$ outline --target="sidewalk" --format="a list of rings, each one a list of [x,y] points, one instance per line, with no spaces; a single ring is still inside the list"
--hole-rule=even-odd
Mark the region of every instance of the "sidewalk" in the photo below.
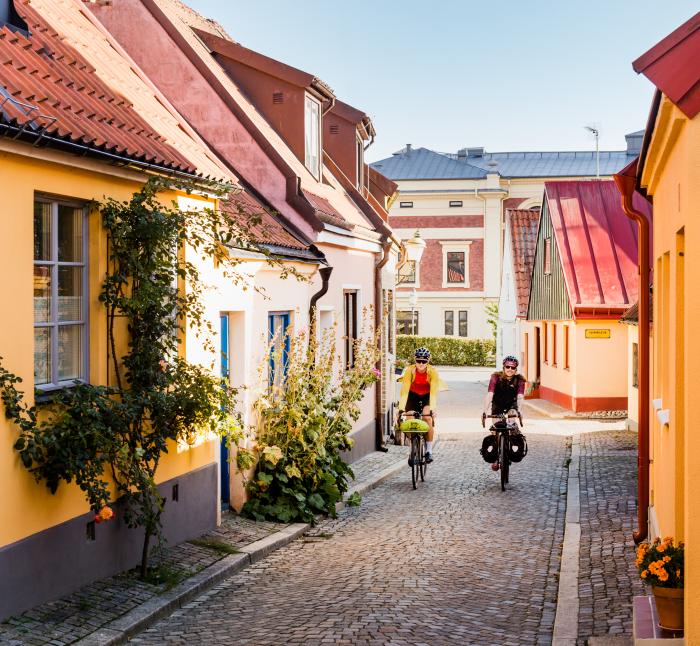
[[[537,398],[535,399],[525,399],[524,404],[526,411],[533,411],[540,415],[555,419],[569,419],[573,420],[590,419],[597,419],[609,421],[623,420],[627,418],[627,411],[597,411],[577,413],[568,409],[543,399]]]
[[[90,584],[63,598],[47,603],[0,623],[0,644],[64,646],[68,644],[101,645],[122,643],[216,583],[292,541],[309,530],[310,525],[255,522],[231,512],[223,515],[221,525],[202,537],[166,549],[161,557],[153,562],[158,568],[158,580],[139,581],[136,569]],[[390,446],[387,453],[372,453],[353,464],[354,478],[347,495],[357,492],[361,494],[377,485],[405,464],[408,447]]]

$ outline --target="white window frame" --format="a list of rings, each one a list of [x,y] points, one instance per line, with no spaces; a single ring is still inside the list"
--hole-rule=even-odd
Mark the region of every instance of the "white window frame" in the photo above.
[[[51,330],[50,364],[51,382],[38,384],[34,376],[35,387],[43,393],[48,393],[66,387],[74,386],[76,382],[81,383],[89,383],[89,290],[88,224],[88,209],[84,203],[71,200],[35,195],[33,203],[49,204],[51,208],[51,260],[33,260],[33,266],[48,266],[51,273],[51,321],[38,323],[33,320],[33,329],[46,328]],[[59,206],[82,210],[82,261],[58,261],[58,212]],[[59,300],[58,291],[58,271],[59,267],[82,267],[81,286],[82,316],[80,321],[58,321]],[[69,325],[82,325],[81,339],[82,349],[81,374],[77,379],[58,380],[58,328]],[[32,210],[32,228],[34,215]]]
[[[454,308],[451,307],[447,308],[442,309],[443,314],[442,318],[443,330],[443,336],[452,337],[456,336],[456,319],[455,312]],[[452,315],[452,334],[447,334],[445,331],[446,319],[446,315],[449,311]]]
[[[399,283],[400,269],[396,273],[396,279],[397,281],[396,286],[400,288],[406,286],[420,288],[420,262],[416,261],[406,261],[409,262],[415,262],[415,281],[403,280]]]
[[[447,289],[452,288],[470,288],[469,260],[470,248],[472,241],[441,241],[443,261],[442,266],[442,287]],[[465,260],[465,278],[464,282],[447,282],[447,262],[448,252],[463,252]]]
[[[321,103],[309,94],[305,94],[304,111],[304,162],[305,166],[316,179],[320,179],[321,163],[321,114],[322,108]],[[315,122],[316,146],[315,144],[316,152],[315,164],[313,159],[310,155],[311,150],[314,145],[313,139],[314,129]],[[312,112],[316,109],[316,115]]]

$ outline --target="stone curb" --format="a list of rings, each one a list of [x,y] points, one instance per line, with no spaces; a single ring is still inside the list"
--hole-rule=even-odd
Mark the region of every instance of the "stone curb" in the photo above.
[[[578,638],[579,597],[578,592],[580,541],[581,536],[580,515],[580,484],[579,479],[580,457],[580,437],[573,437],[572,441],[567,484],[567,499],[564,536],[562,550],[558,592],[552,646],[575,646]]]
[[[272,552],[288,544],[308,531],[311,525],[302,523],[296,523],[240,549],[238,553],[227,556],[182,582],[171,590],[142,604],[82,639],[74,643],[78,646],[109,646],[125,643],[132,637],[154,624],[160,619],[170,614],[204,591],[209,589],[222,580],[242,570],[249,565],[260,560]]]

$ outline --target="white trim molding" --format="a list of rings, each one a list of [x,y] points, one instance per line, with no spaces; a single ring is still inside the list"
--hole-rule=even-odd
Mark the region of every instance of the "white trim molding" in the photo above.
[[[470,288],[469,263],[469,254],[472,241],[466,240],[454,241],[440,241],[443,259],[442,266],[442,285],[443,289],[454,287]],[[447,258],[449,252],[464,252],[464,282],[447,282]]]

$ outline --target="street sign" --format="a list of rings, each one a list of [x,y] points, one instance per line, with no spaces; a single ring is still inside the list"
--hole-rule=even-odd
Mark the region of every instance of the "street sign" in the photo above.
[[[607,339],[611,338],[611,333],[610,329],[585,329],[585,338],[594,339]]]

